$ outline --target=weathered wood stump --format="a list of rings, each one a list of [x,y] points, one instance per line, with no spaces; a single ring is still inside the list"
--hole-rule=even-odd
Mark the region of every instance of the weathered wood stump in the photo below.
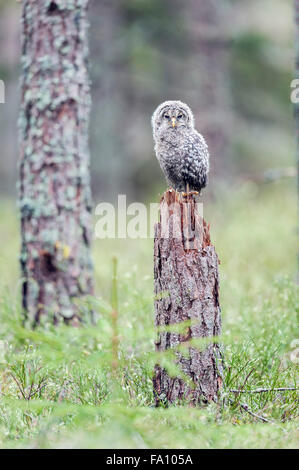
[[[162,365],[156,365],[153,382],[156,404],[186,402],[193,406],[217,400],[218,392],[222,384],[222,373],[223,369],[221,348],[216,339],[221,333],[221,321],[219,299],[219,278],[218,269],[219,261],[215,249],[210,240],[209,227],[201,216],[195,198],[192,194],[184,196],[169,189],[162,197],[160,205],[160,222],[156,224],[155,231],[154,254],[155,323],[158,328],[158,337],[155,349],[160,352],[173,349],[176,364],[182,372],[181,376],[172,377]],[[205,338],[205,344],[197,345],[201,338]],[[184,330],[178,332],[178,327]]]

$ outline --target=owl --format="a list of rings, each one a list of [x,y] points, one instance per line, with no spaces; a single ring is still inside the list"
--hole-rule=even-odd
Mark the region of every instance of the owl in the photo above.
[[[157,108],[152,117],[153,139],[154,137],[156,156],[168,183],[177,191],[189,193],[189,191],[199,192],[206,186],[209,169],[209,156],[208,147],[202,135],[195,130],[193,114],[189,106],[180,101],[165,101]]]

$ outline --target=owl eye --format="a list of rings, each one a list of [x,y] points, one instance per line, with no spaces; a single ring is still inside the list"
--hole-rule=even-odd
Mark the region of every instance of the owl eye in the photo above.
[[[170,116],[166,114],[164,116],[165,119],[170,119]]]
[[[183,117],[183,115],[181,113],[179,116],[178,114],[178,119],[182,119]]]

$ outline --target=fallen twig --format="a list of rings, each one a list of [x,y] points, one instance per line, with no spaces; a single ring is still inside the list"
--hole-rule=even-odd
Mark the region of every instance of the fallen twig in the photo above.
[[[239,403],[239,404],[241,408],[242,409],[247,412],[252,416],[264,422],[271,423],[271,421],[260,415],[258,415],[252,411],[250,409],[247,404],[245,404]]]
[[[233,393],[239,394],[240,393],[256,393],[271,392],[290,391],[294,391],[299,389],[295,387],[283,387],[281,388],[260,388],[252,390],[245,390],[239,389],[241,390],[235,389],[230,389],[229,391]]]
[[[246,403],[238,403],[238,406],[243,410],[250,414],[252,416],[264,422],[271,423],[272,423],[271,421],[264,417],[253,412]],[[229,401],[232,405],[236,406],[235,402],[233,400],[229,400]]]

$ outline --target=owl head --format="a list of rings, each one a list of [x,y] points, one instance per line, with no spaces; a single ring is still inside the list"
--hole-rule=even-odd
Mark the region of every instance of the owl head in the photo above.
[[[161,104],[158,107],[155,111],[152,117],[152,126],[153,130],[154,138],[156,138],[158,132],[166,130],[171,130],[175,133],[178,129],[187,128],[194,128],[194,119],[193,114],[189,106],[184,103],[180,101],[166,101]]]

